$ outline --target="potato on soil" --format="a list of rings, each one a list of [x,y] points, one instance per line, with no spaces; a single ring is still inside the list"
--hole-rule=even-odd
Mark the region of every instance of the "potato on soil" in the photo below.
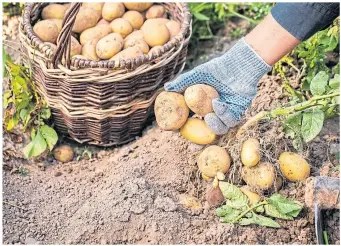
[[[208,147],[199,155],[198,161],[197,161],[200,172],[206,176],[212,178],[216,176],[218,172],[225,173],[223,174],[227,173],[230,167],[230,161],[231,163],[230,157],[227,151],[223,148],[219,146],[213,145]]]
[[[91,8],[85,7],[80,7],[80,9],[76,17],[76,19],[72,30],[73,32],[80,33],[89,28],[96,26],[100,18],[100,16],[97,11]]]
[[[82,46],[79,43],[77,39],[71,36],[71,55],[70,53],[71,57],[72,57],[76,55],[80,55],[82,50]]]
[[[161,5],[154,5],[150,7],[146,12],[146,19],[160,18],[165,17],[165,8]]]
[[[104,19],[100,19],[98,23],[95,25],[100,25],[104,24],[109,25],[110,23],[110,22]]]
[[[271,163],[262,162],[256,166],[252,167],[243,167],[242,172],[242,177],[245,182],[252,188],[258,189],[262,189],[262,190],[270,188],[273,184],[275,180],[275,169]]]
[[[281,176],[277,176],[274,183],[268,190],[269,193],[271,194],[277,192],[282,188],[283,184],[283,178]]]
[[[89,59],[93,60],[98,61],[99,59],[96,52],[96,46],[98,42],[98,39],[94,39],[90,41],[89,41],[82,46],[82,53],[81,51],[82,56],[88,59]]]
[[[216,138],[216,136],[214,132],[208,127],[205,121],[197,118],[189,118],[185,124],[184,124],[180,130],[181,135],[185,138],[189,140],[194,143],[203,145],[212,143]]]
[[[244,165],[250,167],[257,165],[260,160],[260,144],[258,140],[253,138],[250,138],[243,143],[241,153],[241,160]]]
[[[143,41],[143,34],[142,30],[136,30],[132,32],[132,33],[125,37],[124,41],[125,39],[125,41],[132,38],[137,39],[142,39]]]
[[[117,18],[118,18],[122,17],[125,12],[125,8],[123,4],[124,3],[116,2],[106,2],[103,7],[102,12],[102,18],[110,22]]]
[[[96,53],[99,58],[104,59],[109,59],[115,55],[120,52],[123,46],[123,42],[124,42],[122,37],[120,34],[112,33],[108,35],[99,40],[96,46]]]
[[[50,4],[43,8],[42,13],[42,18],[46,20],[47,19],[63,19],[66,11],[67,10],[64,5],[58,4]]]
[[[157,97],[155,101],[154,109],[157,123],[160,128],[164,130],[176,130],[181,128],[185,123],[188,117],[189,113],[189,109],[185,102],[183,95],[175,92],[169,92],[165,91],[160,93]]]
[[[58,31],[59,34],[62,28],[62,24],[63,20],[61,19],[50,19],[57,25]]]
[[[133,28],[130,23],[130,22],[122,18],[117,18],[110,23],[110,27],[111,27],[113,32],[119,34],[124,38],[128,35],[133,32]]]
[[[92,8],[97,11],[100,16],[102,14],[102,10],[104,3],[102,2],[103,3],[99,2],[85,2],[81,5],[84,7],[87,7]]]
[[[208,85],[202,84],[198,84],[190,86],[186,89],[184,95],[186,103],[191,110],[198,115],[203,117],[207,114],[211,112],[213,112],[212,100],[216,98],[219,98],[219,95],[217,91],[212,87]]]
[[[62,145],[54,149],[54,155],[55,159],[59,161],[64,163],[72,161],[74,157],[74,153],[73,148],[67,145]]]
[[[284,152],[280,155],[279,159],[279,163],[280,169],[284,177],[290,181],[294,182],[298,181],[302,181],[309,177],[310,175],[310,166],[306,160],[298,154],[290,152]]]
[[[165,23],[165,24],[168,29],[170,33],[170,37],[172,38],[176,36],[180,33],[181,29],[181,24],[179,22],[172,20],[169,21]]]
[[[149,46],[148,45],[143,39],[132,38],[127,40],[124,43],[124,49],[128,49],[127,48],[136,46],[140,48],[140,49],[144,54],[148,54],[149,50]]]
[[[249,201],[249,205],[251,206],[256,203],[260,201],[261,199],[261,197],[256,193],[251,191],[249,187],[245,186],[244,186],[239,189],[248,197]]]
[[[126,20],[130,23],[133,28],[133,29],[137,30],[140,29],[144,22],[144,19],[141,13],[137,11],[131,10],[133,11],[128,11],[121,17]]]
[[[135,58],[135,57],[143,55],[143,53],[139,47],[135,46],[133,47],[129,47],[126,49],[120,52],[111,58],[110,60],[113,60],[118,62],[121,59],[128,59]]]
[[[162,23],[158,21],[153,21],[156,19],[150,19],[145,22],[141,28],[143,32],[143,37],[144,39],[150,47],[159,46],[161,46],[168,42],[170,38],[170,34],[168,29],[165,24]]]
[[[104,24],[102,25],[98,25],[94,27],[88,29],[82,32],[80,36],[80,43],[83,45],[88,42],[94,39],[100,39],[106,36],[112,32],[112,30],[110,26],[108,25],[104,25]]]
[[[180,194],[179,197],[179,203],[185,207],[187,208],[194,209],[201,209],[202,207],[200,201],[196,198],[192,196],[190,196],[186,194]]]
[[[50,20],[43,20],[36,23],[33,28],[34,33],[43,41],[45,42],[56,43],[57,38],[59,33],[58,32],[58,28],[54,21]]]
[[[152,6],[154,4],[151,2],[124,2],[124,5],[127,9],[132,10],[133,10],[141,12],[146,10]]]
[[[225,200],[225,199],[219,187],[213,187],[210,183],[207,187],[205,196],[206,200],[209,204],[212,207],[216,207],[221,205]]]

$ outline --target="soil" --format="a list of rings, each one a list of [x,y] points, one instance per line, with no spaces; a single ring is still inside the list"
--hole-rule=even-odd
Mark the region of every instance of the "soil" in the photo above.
[[[9,244],[238,244],[316,244],[313,212],[308,208],[304,208],[300,215],[293,221],[276,220],[282,225],[281,229],[275,229],[256,226],[241,226],[220,223],[214,208],[209,206],[205,198],[205,190],[209,184],[200,177],[196,162],[196,157],[204,147],[191,143],[183,138],[178,132],[161,131],[154,123],[146,128],[142,136],[135,141],[119,148],[98,148],[90,146],[79,145],[66,140],[61,140],[77,149],[77,157],[84,153],[92,153],[91,158],[82,158],[65,164],[56,162],[51,156],[30,162],[23,160],[20,151],[26,139],[20,133],[4,134],[4,154],[3,179],[3,244]],[[339,120],[335,118],[328,121],[320,135],[313,140],[304,154],[311,166],[313,176],[322,174],[340,176],[336,168],[339,163]],[[261,143],[264,148],[263,158],[277,165],[276,159],[281,150],[293,150],[289,140],[285,139],[279,122],[266,122],[247,133],[253,136],[261,137]],[[246,116],[276,107],[278,101],[285,102],[281,89],[281,80],[278,76],[266,75],[260,80],[258,94]],[[229,133],[215,143],[227,148],[234,162],[231,172],[238,174],[239,163],[237,159],[241,139],[236,139],[233,135],[235,131]],[[340,244],[339,225],[339,210],[327,212],[326,227],[330,244]],[[279,193],[304,204],[304,183],[286,183]],[[184,206],[180,200],[184,194],[199,202],[199,208]]]

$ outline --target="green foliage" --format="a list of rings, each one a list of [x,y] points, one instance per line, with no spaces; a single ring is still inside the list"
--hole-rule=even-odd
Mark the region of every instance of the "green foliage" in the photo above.
[[[21,15],[24,7],[24,3],[14,2],[2,2],[3,10],[4,15],[11,16],[17,15]]]
[[[32,141],[24,148],[23,153],[27,159],[38,156],[48,149],[51,151],[57,142],[58,138],[57,134],[54,129],[47,125],[46,122],[51,116],[51,112],[46,103],[41,100],[35,90],[35,88],[30,78],[28,68],[15,64],[9,60],[5,60],[5,65],[10,84],[10,89],[4,93],[3,102],[5,110],[4,113],[4,125],[6,126],[6,130],[11,131],[17,126],[19,126],[23,132],[30,131]]]
[[[226,200],[226,204],[216,209],[216,214],[220,217],[220,221],[224,223],[238,223],[241,225],[257,224],[258,225],[276,228],[280,228],[280,225],[271,218],[276,218],[289,220],[297,217],[301,210],[302,206],[278,194],[274,194],[269,198],[266,199],[261,202],[255,204],[251,207],[248,205],[249,201],[248,197],[237,187],[227,182],[219,182],[219,186]]]

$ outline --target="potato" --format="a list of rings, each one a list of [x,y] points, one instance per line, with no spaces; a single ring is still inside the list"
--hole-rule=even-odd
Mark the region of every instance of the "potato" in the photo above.
[[[124,41],[125,39],[125,41],[132,38],[141,39],[143,40],[143,32],[140,30],[136,30],[132,32],[132,33],[125,37]]]
[[[96,26],[100,18],[100,16],[97,11],[92,8],[84,7],[80,7],[80,9],[76,17],[76,18],[72,31],[78,33],[80,33],[89,28]]]
[[[82,53],[82,56],[88,59],[89,59],[93,60],[98,61],[99,59],[96,52],[96,46],[98,42],[98,39],[94,39],[90,41],[89,41],[83,45],[81,55]]]
[[[128,11],[121,17],[126,20],[130,23],[134,30],[135,29],[140,29],[144,22],[144,19],[141,13],[137,11],[135,11],[131,10],[133,11]]]
[[[249,205],[251,206],[260,201],[261,199],[261,198],[258,194],[251,191],[250,192],[250,188],[246,186],[244,186],[239,189],[248,197],[249,201]]]
[[[206,200],[209,204],[212,207],[216,207],[221,205],[225,200],[225,199],[219,187],[214,187],[210,184],[209,184],[206,190],[206,192],[205,196]]]
[[[108,25],[111,23],[107,21],[108,20],[102,19],[97,23],[97,25],[101,25],[104,24]]]
[[[160,18],[164,17],[166,13],[165,12],[165,8],[161,5],[155,5],[151,7],[146,11],[146,17],[147,19]]]
[[[81,5],[84,7],[87,7],[92,8],[97,11],[99,15],[102,15],[102,10],[104,3],[102,2],[103,3],[99,2],[85,2]]]
[[[243,179],[250,187],[258,189],[266,189],[270,188],[273,184],[275,179],[275,170],[272,164],[270,163],[263,162],[253,167],[243,167],[242,172],[242,177]]]
[[[42,19],[63,19],[66,11],[67,10],[64,5],[58,4],[50,4],[43,8],[42,13]]]
[[[185,138],[189,140],[194,143],[203,145],[212,143],[216,138],[216,136],[214,132],[210,129],[204,121],[197,118],[189,118],[185,124],[184,124],[180,130],[181,135]]]
[[[260,144],[258,140],[253,138],[250,138],[243,143],[241,153],[241,160],[244,165],[250,167],[257,165],[260,160]]]
[[[155,101],[154,109],[157,123],[160,128],[164,130],[176,130],[181,128],[185,123],[188,117],[189,113],[189,109],[185,102],[183,95],[175,92],[169,92],[165,91],[160,93],[157,97]]]
[[[270,194],[273,193],[277,192],[282,188],[283,184],[283,178],[281,176],[277,176],[274,183],[268,190],[268,191]]]
[[[126,49],[120,52],[111,58],[110,60],[119,61],[121,59],[130,59],[138,56],[143,55],[143,53],[139,47],[135,46],[133,47],[129,47]]]
[[[88,42],[94,39],[100,39],[106,36],[111,33],[112,30],[110,26],[102,24],[103,25],[98,25],[94,27],[87,29],[81,33],[80,38],[80,43],[83,45]]]
[[[165,23],[165,24],[168,29],[170,33],[170,37],[172,38],[176,36],[180,33],[181,29],[181,24],[179,22],[172,20],[169,21]]]
[[[124,5],[127,9],[132,10],[138,11],[141,12],[151,7],[153,3],[151,2],[124,2]]]
[[[70,54],[72,58],[75,55],[80,55],[81,53],[82,47],[79,43],[77,39],[71,36],[71,54]]]
[[[81,55],[76,55],[71,58],[85,59],[90,59],[86,57]]]
[[[168,23],[170,20],[166,18],[156,18],[154,19],[150,19],[146,21],[151,22],[158,22],[164,24]]]
[[[129,21],[126,20],[122,18],[118,18],[114,20],[110,23],[110,27],[111,26],[113,32],[119,34],[124,38],[131,33],[132,33],[133,29],[133,28],[129,22]]]
[[[103,7],[102,12],[102,18],[110,22],[117,18],[118,18],[122,17],[125,11],[125,7],[124,7],[123,3],[117,2],[106,2]]]
[[[56,25],[58,29],[58,32],[59,34],[62,28],[62,24],[63,20],[61,19],[51,19]]]
[[[73,148],[67,145],[62,145],[58,147],[54,150],[54,155],[55,159],[59,161],[64,163],[72,161],[74,157],[74,153]]]
[[[214,145],[207,147],[199,156],[198,161],[197,161],[200,172],[204,175],[208,177],[213,178],[217,175],[218,172],[225,173],[223,174],[227,173],[230,167],[230,163],[231,163],[230,157],[228,153],[225,149],[221,147],[216,145]]]
[[[43,41],[45,42],[56,43],[57,38],[59,33],[58,32],[58,28],[54,21],[50,20],[43,20],[36,23],[33,28],[34,33]]]
[[[186,103],[191,110],[198,115],[203,117],[207,114],[211,112],[213,112],[212,100],[216,98],[219,98],[219,95],[217,91],[212,87],[208,85],[202,84],[198,84],[190,86],[186,89],[184,95]]]
[[[148,45],[143,39],[132,38],[127,40],[124,43],[124,49],[128,49],[127,48],[136,46],[140,48],[140,49],[144,54],[148,54],[149,50],[149,46]]]
[[[69,3],[67,4],[63,4],[63,5],[66,10],[67,11],[71,6],[71,4]]]
[[[145,22],[141,28],[143,32],[143,37],[147,44],[152,47],[157,46],[163,45],[168,42],[170,38],[170,34],[167,27],[162,23],[158,21],[153,21],[156,19],[150,19]]]
[[[289,152],[284,152],[280,155],[279,159],[279,163],[280,169],[285,178],[293,182],[299,181],[303,181],[304,180],[310,176],[310,166],[306,160],[299,155],[295,153]]]
[[[120,52],[123,46],[123,39],[121,35],[116,33],[112,33],[108,35],[99,40],[96,46],[96,53],[99,58],[104,59],[109,59],[115,55],[119,52]]]

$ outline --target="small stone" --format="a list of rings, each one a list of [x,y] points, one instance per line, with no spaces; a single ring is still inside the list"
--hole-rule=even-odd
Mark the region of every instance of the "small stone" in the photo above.
[[[62,172],[58,171],[56,172],[55,172],[54,176],[57,177],[62,175]]]

